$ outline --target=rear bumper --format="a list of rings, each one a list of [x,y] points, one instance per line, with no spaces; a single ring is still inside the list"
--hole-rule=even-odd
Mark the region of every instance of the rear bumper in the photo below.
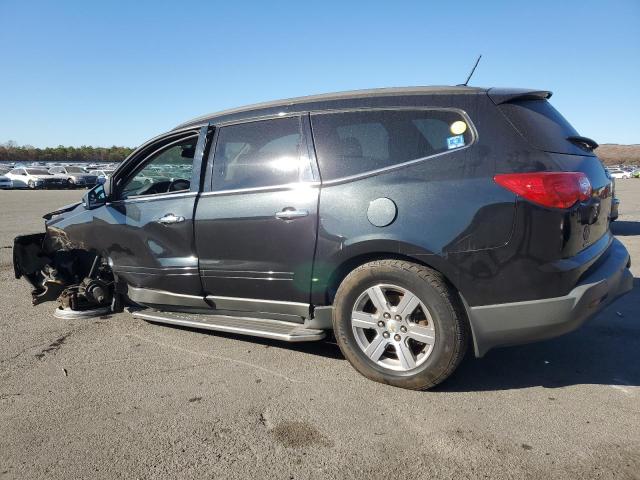
[[[497,347],[532,342],[558,336],[576,329],[591,317],[617,298],[631,290],[633,286],[633,276],[629,270],[630,258],[626,248],[614,238],[610,246],[597,263],[597,267],[591,272],[566,296],[538,300],[472,307],[467,307],[473,336],[476,356],[481,357],[492,348]]]

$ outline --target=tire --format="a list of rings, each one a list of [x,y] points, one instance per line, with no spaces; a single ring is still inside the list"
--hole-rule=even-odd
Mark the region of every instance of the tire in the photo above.
[[[33,189],[37,188],[36,187],[35,183],[31,180],[29,180],[28,183],[28,188]]]
[[[426,390],[440,383],[450,376],[463,359],[468,345],[469,331],[467,320],[458,295],[439,272],[424,266],[406,261],[389,259],[369,262],[353,270],[341,283],[335,297],[333,313],[333,324],[336,340],[343,354],[357,371],[371,380],[407,389]],[[376,304],[386,301],[384,308],[375,307],[373,297],[377,297]],[[408,303],[409,307],[401,311]]]

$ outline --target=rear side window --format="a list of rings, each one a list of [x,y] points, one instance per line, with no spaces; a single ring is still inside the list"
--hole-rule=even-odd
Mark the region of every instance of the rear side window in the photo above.
[[[466,120],[459,112],[445,110],[374,110],[370,111],[344,112],[312,115],[312,128],[320,170],[323,180],[332,180],[375,170],[461,148],[471,143],[472,139],[471,129]]]
[[[222,127],[218,135],[213,168],[213,191],[274,186],[298,182],[303,172],[309,165],[308,156],[303,153],[303,140],[300,119],[296,117],[285,118],[252,122]]]
[[[502,104],[498,107],[520,134],[535,148],[549,152],[580,155],[593,155],[593,153],[586,151],[575,144],[567,140],[567,137],[579,135],[573,127],[547,100],[521,100]]]

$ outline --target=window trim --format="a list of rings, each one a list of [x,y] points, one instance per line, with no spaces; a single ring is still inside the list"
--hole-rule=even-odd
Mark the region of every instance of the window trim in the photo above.
[[[375,176],[389,172],[445,155],[465,150],[474,145],[479,140],[478,132],[466,111],[458,108],[448,107],[419,107],[403,106],[401,107],[364,107],[326,110],[310,111],[309,116],[311,132],[311,140],[313,143],[314,151],[316,151],[315,140],[311,116],[316,115],[341,113],[389,111],[439,111],[452,112],[460,114],[466,122],[470,130],[471,136],[471,141],[463,147],[445,151],[435,154],[410,160],[378,169],[370,170],[361,173],[329,180],[322,180],[322,186],[327,186],[336,185]]]
[[[202,196],[216,196],[230,194],[255,193],[269,191],[281,191],[294,189],[307,186],[312,187],[320,185],[320,177],[310,133],[310,121],[308,112],[282,112],[271,115],[218,122],[213,121],[210,125],[215,128],[214,136],[212,140],[207,161],[204,188],[202,192]],[[217,149],[220,132],[224,128],[237,125],[288,118],[297,117],[301,140],[300,156],[305,155],[310,165],[310,169],[313,179],[303,180],[299,169],[298,176],[299,181],[266,186],[217,190],[213,190],[213,171],[215,163],[215,154]]]

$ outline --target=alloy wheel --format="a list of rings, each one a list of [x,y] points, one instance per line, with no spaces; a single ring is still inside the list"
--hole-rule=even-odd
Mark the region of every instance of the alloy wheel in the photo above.
[[[436,335],[434,323],[427,307],[414,293],[400,286],[388,284],[380,284],[369,288],[362,293],[355,302],[351,316],[351,323],[354,336],[359,347],[369,359],[384,368],[396,371],[409,371],[423,364],[433,351]]]

